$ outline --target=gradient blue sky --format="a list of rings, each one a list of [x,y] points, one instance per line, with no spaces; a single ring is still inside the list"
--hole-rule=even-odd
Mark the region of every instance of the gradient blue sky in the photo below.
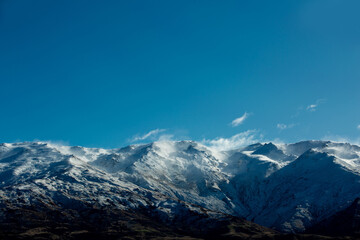
[[[119,147],[135,142],[156,140],[161,135],[173,135],[175,139],[191,139],[196,140],[226,138],[248,130],[254,130],[266,140],[279,139],[290,142],[307,139],[317,139],[343,137],[353,140],[360,138],[360,1],[355,0],[213,1],[95,1],[1,0],[0,5],[0,142],[43,140],[63,141],[69,144],[93,147]],[[230,123],[245,114],[245,118]]]

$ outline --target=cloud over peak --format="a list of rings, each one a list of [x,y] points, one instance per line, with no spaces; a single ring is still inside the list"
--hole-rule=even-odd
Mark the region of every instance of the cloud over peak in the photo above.
[[[262,135],[258,135],[258,131],[254,130],[247,130],[249,131],[242,132],[232,136],[228,138],[224,138],[220,137],[214,139],[208,140],[210,139],[204,139],[201,143],[215,150],[219,151],[223,151],[235,149],[248,145],[258,142],[262,139]]]
[[[166,129],[155,129],[153,130],[152,130],[145,134],[140,136],[138,135],[133,137],[130,141],[130,142],[134,142],[141,141],[148,139],[157,135],[162,132],[166,131]]]
[[[232,126],[235,127],[242,124],[248,117],[249,115],[249,113],[245,112],[241,117],[234,119],[231,123]]]

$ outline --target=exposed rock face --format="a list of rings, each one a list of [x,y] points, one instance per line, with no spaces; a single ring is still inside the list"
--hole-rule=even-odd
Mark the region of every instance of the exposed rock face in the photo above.
[[[337,236],[351,235],[356,236],[360,238],[360,198],[357,198],[349,207],[337,213],[315,225],[308,230],[309,233],[314,233],[330,235]]]

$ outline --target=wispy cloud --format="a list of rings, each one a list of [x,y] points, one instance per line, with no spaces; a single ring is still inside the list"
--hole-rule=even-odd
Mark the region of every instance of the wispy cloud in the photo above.
[[[143,135],[137,135],[133,137],[130,141],[130,142],[134,142],[141,141],[148,139],[157,135],[162,132],[166,131],[166,129],[154,129]]]
[[[240,117],[235,119],[231,122],[231,124],[234,128],[235,127],[242,124],[249,116],[250,114],[246,112]]]
[[[317,110],[318,109],[316,109],[318,105],[316,104],[312,104],[306,107],[308,108],[305,108],[309,111],[313,112]]]
[[[293,124],[288,124],[278,123],[276,127],[281,130],[289,129],[294,127],[296,125],[292,123]]]
[[[358,130],[360,130],[360,123],[357,127]]]
[[[209,140],[206,139],[202,140],[202,144],[203,144],[215,150],[219,151],[223,151],[235,149],[248,145],[258,142],[262,139],[262,135],[259,135],[257,130],[247,130],[249,131],[242,132],[230,137],[231,138],[224,138],[220,137],[215,139]]]
[[[47,143],[51,145],[58,146],[68,146],[72,145],[67,141],[59,140],[46,140],[34,139],[33,142],[40,142]]]
[[[163,141],[174,141],[175,136],[172,134],[164,134],[160,136],[159,136],[157,140],[158,141],[162,142]]]
[[[335,135],[331,135],[331,134],[323,137],[322,140],[327,141],[337,142],[346,143],[354,144],[360,146],[360,138],[352,138],[345,136]]]
[[[307,110],[311,112],[315,112],[320,104],[321,104],[325,102],[325,99],[318,99],[316,102],[316,103],[308,105],[306,109]]]

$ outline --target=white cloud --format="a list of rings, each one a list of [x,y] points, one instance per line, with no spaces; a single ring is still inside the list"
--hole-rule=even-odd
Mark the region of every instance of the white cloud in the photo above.
[[[245,112],[241,117],[234,119],[231,123],[232,126],[235,127],[241,124],[248,118],[249,114],[250,113]]]
[[[164,134],[160,136],[159,137],[157,141],[161,141],[159,142],[166,141],[174,141],[174,135],[172,134]]]
[[[293,124],[286,124],[278,123],[277,126],[278,129],[283,130],[292,128],[296,125],[292,123]]]
[[[346,136],[334,135],[327,135],[323,137],[322,140],[327,141],[337,142],[344,143],[348,143],[358,145],[360,146],[360,138],[350,138]]]
[[[50,145],[57,146],[70,146],[70,143],[68,141],[58,140],[44,140],[34,139],[33,142],[39,142],[46,143]]]
[[[235,135],[229,138],[221,138],[221,137],[214,139],[210,140],[204,139],[201,143],[215,150],[219,151],[223,151],[235,149],[252,144],[258,142],[262,139],[262,135],[258,136],[258,131],[254,130],[247,130],[249,131],[242,132]]]
[[[311,112],[315,112],[320,104],[324,103],[326,100],[324,99],[318,99],[316,102],[316,103],[308,105],[306,109],[307,110]]]
[[[166,131],[166,129],[155,129],[153,130],[152,130],[145,134],[141,136],[137,136],[139,135],[133,137],[130,141],[131,142],[142,141],[148,139],[157,135],[162,132]]]
[[[357,127],[358,130],[360,130],[360,123]]]
[[[307,110],[312,112],[316,111],[316,109],[318,105],[316,104],[312,104],[308,106],[307,106],[306,110],[307,108]]]

